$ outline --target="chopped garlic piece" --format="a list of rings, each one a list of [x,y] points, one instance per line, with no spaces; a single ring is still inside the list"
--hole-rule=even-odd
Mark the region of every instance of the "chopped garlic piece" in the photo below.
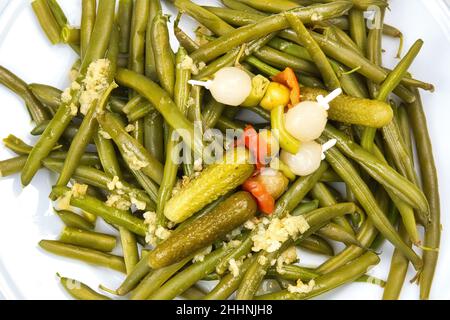
[[[112,191],[116,188],[118,181],[119,183],[119,178],[118,176],[114,176],[111,182],[108,182],[107,185],[108,190]]]
[[[58,206],[60,210],[69,210],[70,208],[70,203],[72,195],[72,190],[65,192],[63,196],[58,200]]]
[[[109,76],[111,62],[107,59],[98,59],[90,64],[87,71],[86,76],[83,81],[84,89],[81,93],[80,98],[80,110],[82,114],[86,115],[90,107],[94,101],[99,99],[103,93],[109,86],[108,76]]]
[[[123,155],[126,161],[132,170],[139,170],[143,168],[148,166],[150,164],[145,160],[143,160],[139,159],[135,153],[125,145],[123,148],[124,153]]]
[[[68,103],[70,102],[72,98],[71,94],[71,90],[69,86],[68,88],[67,88],[62,92],[61,97],[61,101],[64,103]]]
[[[109,195],[106,202],[106,205],[110,207],[113,207],[120,210],[129,210],[131,205],[131,203],[126,199],[119,195],[113,194],[111,195]]]
[[[267,264],[267,260],[268,260],[264,255],[260,255],[259,257],[258,255],[257,261],[259,264],[265,266],[263,265]]]
[[[156,229],[155,234],[155,235],[158,239],[162,240],[166,240],[171,234],[171,231],[161,226],[160,226]]]
[[[233,258],[229,260],[229,266],[228,268],[230,272],[233,276],[234,277],[238,277],[240,272],[239,267],[240,267],[240,263]]]
[[[284,242],[290,237],[294,239],[308,230],[309,226],[303,216],[292,216],[288,215],[282,219],[274,218],[270,221],[265,217],[259,225],[258,223],[256,234],[252,237],[253,243],[252,251],[258,252],[262,250],[269,252],[273,252],[279,249]]]
[[[135,130],[135,126],[131,124],[130,124],[125,127],[125,131],[129,133],[134,131]]]
[[[76,116],[78,114],[78,110],[77,106],[73,103],[71,104],[70,105],[70,113],[72,116]]]
[[[81,184],[75,183],[72,188],[72,193],[75,198],[83,198],[86,194],[88,189],[88,185],[84,184]]]
[[[192,261],[193,263],[200,262],[204,261],[205,256],[209,254],[212,250],[212,246],[209,246],[194,256],[194,257]]]
[[[287,289],[290,293],[307,293],[311,292],[314,288],[315,286],[315,282],[314,280],[310,280],[308,284],[304,284],[300,279],[298,281],[297,279],[297,283],[294,287],[294,285],[289,285]]]
[[[146,206],[146,203],[143,201],[138,200],[134,195],[130,195],[130,200],[133,205],[135,205],[136,209],[139,210],[145,210]]]
[[[110,140],[112,139],[110,135],[104,130],[103,129],[99,129],[98,132],[104,139]]]

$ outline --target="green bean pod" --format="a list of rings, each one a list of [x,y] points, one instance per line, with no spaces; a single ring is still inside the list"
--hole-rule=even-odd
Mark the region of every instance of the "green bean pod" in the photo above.
[[[94,229],[94,224],[90,222],[81,216],[77,214],[70,211],[64,210],[55,210],[55,212],[67,227],[84,230],[88,231]]]
[[[117,17],[117,21],[119,26],[120,32],[120,36],[119,47],[120,53],[125,54],[129,52],[130,41],[131,27],[132,22],[133,8],[134,4],[132,0],[119,0],[119,5]]]
[[[328,256],[334,256],[334,250],[330,243],[324,239],[318,236],[314,235],[310,235],[310,236],[295,243],[297,245],[301,248],[304,249],[308,250],[312,252]]]
[[[47,0],[36,0],[31,3],[34,13],[38,20],[42,29],[45,33],[50,41],[53,45],[61,42],[60,33],[60,27],[51,10]]]
[[[78,300],[112,300],[105,296],[98,293],[86,285],[76,280],[64,277],[60,277],[61,284],[70,295],[74,298]]]
[[[83,247],[104,252],[111,252],[116,246],[116,238],[110,235],[98,233],[80,229],[76,229],[71,227],[65,227],[60,235],[59,241],[65,243]]]
[[[58,241],[48,240],[42,240],[38,243],[40,247],[49,252],[57,255],[65,257],[79,260],[96,265],[108,268],[121,272],[125,272],[125,265],[122,257],[117,256],[109,254],[99,251],[81,247],[63,243]]]
[[[96,12],[97,0],[83,0],[82,3],[81,24],[80,41],[80,56],[82,59],[85,55],[91,39],[93,29],[95,24],[96,16]]]
[[[62,91],[54,87],[42,84],[33,83],[28,85],[28,87],[36,98],[43,104],[47,106],[56,112],[61,103],[61,97]]]

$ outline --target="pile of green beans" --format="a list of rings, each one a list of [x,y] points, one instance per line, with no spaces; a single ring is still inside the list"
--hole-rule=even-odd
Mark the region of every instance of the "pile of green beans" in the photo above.
[[[127,297],[133,300],[166,300],[181,297],[185,299],[224,300],[234,296],[239,300],[300,300],[313,298],[353,281],[377,283],[384,288],[383,299],[399,299],[410,263],[416,270],[421,299],[429,299],[438,258],[441,234],[439,190],[431,143],[419,89],[434,91],[434,85],[414,78],[408,71],[425,43],[419,38],[392,71],[382,66],[383,35],[400,39],[399,60],[405,35],[395,27],[384,23],[388,0],[221,0],[223,7],[200,6],[189,0],[169,0],[178,13],[172,30],[160,0],[82,0],[80,27],[71,26],[57,0],[35,0],[30,3],[39,25],[51,44],[69,45],[78,56],[69,73],[73,82],[66,90],[39,83],[27,83],[5,67],[0,66],[0,83],[21,98],[35,126],[30,134],[38,139],[33,146],[13,135],[3,138],[3,145],[15,155],[0,162],[0,178],[19,174],[24,187],[30,184],[38,170],[46,169],[58,175],[49,197],[54,201],[54,212],[64,225],[58,238],[39,241],[39,247],[49,253],[124,273],[124,280],[118,288],[99,287],[103,294],[78,281],[58,275],[61,285],[72,298],[82,300],[107,300],[116,297]],[[230,154],[236,155],[243,130],[249,123],[241,120],[239,109],[218,102],[200,86],[190,86],[190,80],[201,81],[211,80],[219,69],[233,65],[245,69],[250,76],[272,77],[288,67],[296,73],[300,87],[300,100],[313,101],[340,87],[345,94],[330,102],[329,122],[317,142],[323,144],[333,138],[337,144],[326,152],[319,168],[309,176],[297,177],[281,160],[269,166],[283,173],[290,182],[275,202],[273,214],[265,217],[256,208],[255,197],[240,188],[255,169],[245,151],[245,163],[204,165],[206,141],[198,132],[237,130],[235,143],[223,147],[237,146]],[[244,109],[259,116],[264,123],[251,123],[254,127],[278,130],[282,149],[295,154],[303,145],[284,128],[284,109],[282,105],[269,110],[253,106]],[[256,245],[261,229],[289,218],[302,219],[309,229],[295,236],[291,235],[275,249],[260,250]],[[386,282],[366,275],[368,268],[380,262],[377,252],[385,239],[395,246]],[[323,263],[313,269],[285,260],[293,247],[326,257]],[[364,13],[371,5],[380,7],[381,28],[368,30]],[[179,23],[185,14],[203,26],[196,32],[198,39],[192,39]],[[107,65],[102,85],[89,68],[102,61]],[[281,289],[258,294],[263,281],[278,281]],[[117,230],[117,234],[105,234],[96,230],[99,218]],[[196,161],[179,164],[173,161],[180,153],[179,146]],[[204,292],[200,282],[218,280],[212,290]],[[92,80],[100,88],[90,100]],[[180,44],[176,51],[171,44],[172,32]],[[336,189],[334,183],[345,184],[345,195]],[[396,95],[402,103],[391,102],[390,95]],[[425,229],[423,240],[418,231],[418,224]],[[307,288],[302,294],[296,291],[302,283]],[[340,252],[333,242],[345,245]],[[122,250],[120,256],[115,254],[118,243]]]

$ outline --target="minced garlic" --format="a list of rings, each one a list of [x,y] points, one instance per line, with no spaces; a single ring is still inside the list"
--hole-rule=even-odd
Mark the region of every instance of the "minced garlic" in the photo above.
[[[209,246],[194,256],[194,257],[192,261],[193,263],[200,262],[204,261],[205,256],[209,254],[212,250],[212,246]]]
[[[129,210],[131,206],[131,205],[130,201],[129,201],[120,195],[114,194],[112,194],[108,196],[106,203],[107,206],[117,208],[115,209],[124,210]]]
[[[133,194],[131,194],[129,195],[131,203],[135,206],[137,210],[145,210],[146,206],[146,203],[143,201],[138,200]]]
[[[72,188],[72,193],[75,198],[84,198],[84,197],[86,194],[88,189],[88,185],[84,184],[81,184],[75,183]]]
[[[117,183],[119,182],[119,178],[118,176],[114,176],[112,180],[113,181],[108,182],[107,185],[108,190],[113,191],[116,187]]]
[[[311,292],[314,288],[315,286],[315,282],[314,280],[310,280],[308,284],[304,284],[300,279],[298,281],[297,279],[297,283],[294,287],[294,285],[289,285],[287,289],[290,293],[307,293]]]
[[[237,261],[233,258],[229,260],[229,266],[228,268],[230,272],[233,276],[234,277],[238,277],[240,272],[240,261]]]
[[[273,252],[279,249],[284,242],[290,237],[294,239],[308,230],[309,226],[303,216],[293,216],[287,215],[286,217],[281,219],[277,218],[273,218],[271,221],[265,218],[258,225],[256,234],[252,237],[253,245],[252,250],[256,252],[263,250],[269,252]]]
[[[139,170],[148,166],[149,164],[147,161],[139,159],[135,153],[125,145],[122,150],[123,150],[123,155],[126,161],[132,170]]]
[[[104,91],[108,88],[109,84],[108,78],[109,76],[111,62],[107,59],[98,59],[90,64],[87,71],[85,78],[83,80],[83,89],[80,96],[80,112],[85,115],[86,115],[90,107],[94,101],[99,99]]]

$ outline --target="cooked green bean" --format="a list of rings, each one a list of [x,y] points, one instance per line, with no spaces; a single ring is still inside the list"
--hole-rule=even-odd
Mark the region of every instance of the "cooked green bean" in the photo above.
[[[94,224],[93,224],[81,216],[77,214],[70,211],[65,210],[61,210],[59,211],[55,210],[55,212],[64,223],[67,227],[69,227],[84,230],[90,230],[94,229]]]
[[[113,236],[75,228],[69,227],[65,227],[60,235],[59,241],[68,244],[70,244],[104,252],[111,252],[116,246],[116,238]]]
[[[31,153],[32,147],[27,144],[19,138],[15,136],[10,134],[7,138],[3,139],[3,144],[9,149],[19,155],[27,155]],[[59,146],[55,146],[52,150],[54,151],[62,148],[59,144]]]
[[[206,256],[202,262],[196,262],[177,274],[160,287],[158,291],[153,292],[148,298],[150,300],[169,300],[174,298],[182,293],[193,285],[199,280],[203,278],[214,270],[217,263],[228,253],[229,249],[225,246],[214,251]]]
[[[80,29],[73,27],[69,25],[66,25],[62,28],[61,33],[61,39],[63,43],[68,44],[73,44],[78,45],[80,42]]]
[[[130,38],[129,57],[129,68],[134,71],[140,74],[143,74],[145,70],[145,36],[146,28],[148,20],[150,5],[150,1],[144,0],[137,0],[134,5],[131,26]]]
[[[321,254],[329,256],[334,256],[334,250],[330,243],[329,243],[324,239],[318,236],[314,235],[310,235],[309,237],[295,243],[300,247],[300,248],[308,250],[312,252]]]
[[[433,278],[438,258],[441,232],[440,213],[440,204],[438,182],[437,174],[431,145],[430,136],[428,132],[426,119],[419,93],[415,89],[416,101],[409,105],[407,109],[417,147],[422,183],[422,187],[430,205],[431,221],[425,228],[424,246],[429,248],[423,252],[424,265],[420,279],[420,299],[429,299],[429,297]]]
[[[120,238],[126,269],[127,274],[130,274],[136,265],[139,261],[139,256],[136,238],[135,234],[123,227],[119,227]]]
[[[238,10],[251,13],[259,13],[261,12],[257,10],[252,7],[247,5],[244,3],[237,0],[221,0],[222,3],[227,7],[231,9]]]
[[[118,147],[124,159],[132,169],[140,170],[154,180],[155,182],[160,183],[162,179],[163,166],[152,156],[148,152],[141,144],[128,134],[122,126],[112,114],[108,113],[98,115],[98,120],[101,126],[112,138]]]
[[[239,268],[239,274],[236,276],[230,273],[221,278],[219,283],[202,299],[205,300],[225,300],[229,298],[238,288],[248,269],[257,256],[245,259],[243,263]]]
[[[25,164],[27,159],[27,155],[23,155],[25,156],[21,156],[1,161],[0,162],[0,177],[7,177],[9,176],[20,172]]]
[[[144,146],[150,153],[154,157],[161,163],[164,161],[164,150],[163,146],[164,142],[163,131],[163,119],[158,111],[154,110],[144,118]]]
[[[193,257],[189,257],[179,262],[174,264],[166,267],[151,271],[139,284],[133,291],[131,294],[131,300],[143,300],[147,299],[157,291],[161,286],[190,261]]]
[[[117,16],[117,22],[119,26],[120,32],[120,39],[119,43],[120,53],[125,54],[129,52],[130,41],[131,27],[132,22],[133,8],[134,4],[132,0],[119,0],[119,6]]]
[[[51,10],[47,0],[36,0],[31,3],[34,12],[39,22],[42,29],[45,33],[52,44],[56,44],[61,41],[60,34],[60,27]]]
[[[80,36],[80,57],[83,59],[89,46],[90,41],[96,18],[96,12],[97,0],[82,0],[82,6]]]
[[[73,193],[70,199],[70,204],[73,206],[101,217],[108,221],[117,225],[122,226],[135,233],[138,235],[145,236],[147,231],[147,227],[144,223],[144,221],[134,216],[127,211],[117,209],[112,207],[108,207],[105,203],[93,197],[86,195],[83,197],[76,197]],[[52,193],[57,197],[63,197],[71,190],[66,187],[53,187]]]
[[[63,243],[59,241],[47,240],[41,240],[38,245],[45,250],[51,253],[68,258],[80,260],[88,263],[101,266],[115,270],[121,272],[125,272],[125,265],[122,257],[117,256],[109,254],[99,251]]]
[[[364,16],[364,12],[360,10],[356,9],[352,9],[349,14],[350,34],[353,40],[358,47],[362,52],[366,52],[367,41],[367,37],[366,22]]]
[[[311,36],[306,28],[302,22],[295,14],[289,12],[285,14],[285,15],[291,27],[293,28],[297,35],[299,40],[308,51],[312,59],[315,63],[321,74],[325,84],[328,90],[333,91],[341,86],[339,80],[336,75],[332,67],[329,63],[327,58],[318,45]]]
[[[51,108],[53,112],[56,112],[58,108],[61,103],[61,97],[62,91],[54,87],[42,84],[33,83],[28,85],[28,87],[36,98],[43,104]]]
[[[32,119],[38,124],[50,118],[48,112],[41,103],[28,88],[26,83],[15,75],[10,71],[4,67],[0,66],[0,83],[21,97],[24,101]]]
[[[293,1],[287,0],[268,0],[261,2],[262,1],[252,0],[239,0],[239,2],[243,3],[251,7],[264,12],[273,13],[277,13],[294,9],[300,6],[299,4]]]
[[[62,285],[69,294],[74,298],[78,300],[112,300],[105,296],[98,293],[86,285],[76,280],[71,279],[63,277],[60,277],[60,281]]]

